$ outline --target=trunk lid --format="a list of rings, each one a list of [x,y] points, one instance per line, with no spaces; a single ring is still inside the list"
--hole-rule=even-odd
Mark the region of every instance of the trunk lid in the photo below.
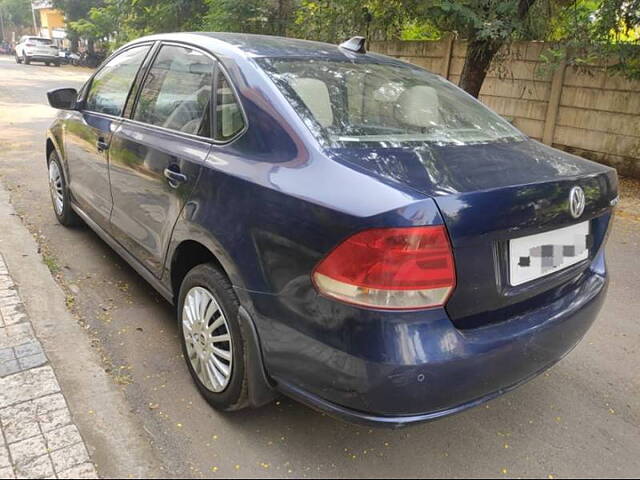
[[[617,177],[614,169],[556,150],[531,140],[513,142],[475,145],[454,145],[388,149],[368,149],[348,148],[330,150],[332,158],[370,172],[386,181],[399,182],[434,198],[441,212],[453,245],[458,283],[455,291],[447,305],[447,311],[458,328],[470,328],[510,318],[547,297],[551,300],[561,294],[563,290],[582,278],[590,263],[586,261],[515,287],[509,285],[509,240],[565,227],[586,221],[590,222],[589,259],[593,257],[605,241],[612,203],[617,196]],[[576,220],[569,211],[569,194],[575,185],[583,188],[586,199],[584,213]]]

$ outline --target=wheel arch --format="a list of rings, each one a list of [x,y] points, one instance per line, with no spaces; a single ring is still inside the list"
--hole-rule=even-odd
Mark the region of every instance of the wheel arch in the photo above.
[[[250,301],[243,287],[237,283],[242,283],[236,268],[217,242],[209,236],[208,238],[186,238],[176,243],[168,257],[170,286],[174,296],[176,307],[178,307],[178,301],[180,285],[189,271],[198,265],[205,263],[213,263],[228,277],[234,287],[239,287],[234,289],[240,301],[238,320],[246,340],[246,362],[248,386],[248,401],[250,406],[257,407],[267,404],[277,397],[273,383],[268,374],[264,364],[262,348],[258,332],[249,312],[246,307]]]
[[[196,266],[205,263],[214,263],[227,276],[234,287],[240,299],[241,303],[246,305],[249,300],[248,296],[245,292],[244,283],[235,264],[222,246],[211,235],[195,225],[185,225],[180,220],[176,225],[165,264],[165,273],[168,285],[174,296],[174,303],[177,302],[180,286],[187,273]],[[189,234],[185,235],[187,230]]]

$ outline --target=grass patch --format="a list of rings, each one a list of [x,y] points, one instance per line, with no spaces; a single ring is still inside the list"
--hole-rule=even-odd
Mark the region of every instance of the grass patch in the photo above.
[[[54,275],[60,272],[61,268],[58,263],[58,261],[56,257],[55,256],[48,253],[44,253],[43,252],[42,257],[44,263],[50,271]]]

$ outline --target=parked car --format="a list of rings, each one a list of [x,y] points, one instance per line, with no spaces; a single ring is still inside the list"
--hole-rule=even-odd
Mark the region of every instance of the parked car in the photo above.
[[[58,54],[58,47],[54,45],[51,39],[43,37],[31,36],[22,36],[15,48],[15,60],[18,64],[23,63],[28,65],[32,62],[42,62],[48,65],[60,66],[60,60]]]
[[[5,41],[1,42],[0,43],[0,54],[6,55],[10,55],[12,52],[11,44]]]
[[[214,407],[224,410],[263,405],[278,391],[342,419],[376,425],[400,426],[443,417],[483,403],[531,379],[559,361],[580,341],[596,318],[606,293],[605,244],[618,194],[616,170],[551,148],[531,139],[451,83],[416,66],[365,51],[363,38],[355,38],[339,46],[267,36],[183,33],[145,37],[124,46],[108,59],[80,90],[60,89],[49,92],[50,105],[62,109],[47,134],[46,151],[52,199],[57,220],[68,227],[82,219],[171,303],[175,305],[185,359],[197,388]]]

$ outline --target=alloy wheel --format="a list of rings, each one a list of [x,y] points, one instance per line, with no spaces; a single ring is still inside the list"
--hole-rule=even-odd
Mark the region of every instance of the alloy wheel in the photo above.
[[[188,359],[200,382],[211,391],[217,393],[224,391],[228,385],[232,375],[233,359],[233,350],[230,329],[223,311],[219,304],[210,292],[202,287],[193,287],[187,294],[184,301],[182,317],[182,328],[187,350]]]
[[[62,215],[64,207],[64,195],[62,177],[59,167],[56,161],[51,161],[49,165],[49,180],[50,192],[56,213],[60,216]]]

